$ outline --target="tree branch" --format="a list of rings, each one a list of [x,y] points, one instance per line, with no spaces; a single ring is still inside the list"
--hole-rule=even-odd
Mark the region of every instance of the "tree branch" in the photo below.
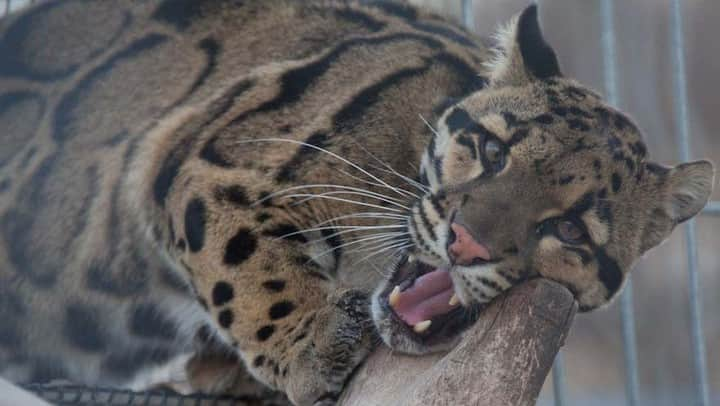
[[[460,344],[448,353],[421,357],[392,354],[384,345],[374,352],[350,382],[340,402],[342,406],[395,405],[419,406],[438,405],[531,405],[535,403],[546,377],[570,327],[577,308],[571,293],[559,284],[541,279],[536,279],[515,287],[484,310],[478,321],[465,335]]]

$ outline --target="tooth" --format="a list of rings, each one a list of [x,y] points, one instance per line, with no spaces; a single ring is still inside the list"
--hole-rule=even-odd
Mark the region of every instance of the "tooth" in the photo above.
[[[399,286],[395,286],[389,296],[389,302],[390,306],[395,307],[400,297],[400,288]]]
[[[414,263],[416,260],[415,256],[411,255],[409,255],[408,262],[410,263]]]
[[[413,328],[416,333],[422,333],[425,331],[429,328],[431,324],[431,320],[425,320],[414,325]]]
[[[455,294],[453,294],[448,304],[451,306],[455,306],[459,303],[459,299],[457,295]]]

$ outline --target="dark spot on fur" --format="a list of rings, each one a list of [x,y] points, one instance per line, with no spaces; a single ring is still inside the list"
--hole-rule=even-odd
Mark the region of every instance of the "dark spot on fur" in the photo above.
[[[588,112],[578,107],[574,106],[570,106],[569,108],[568,106],[568,111],[572,114],[576,116],[582,117],[587,119],[591,119],[593,116]]]
[[[513,113],[509,112],[502,112],[502,116],[506,122],[506,125],[508,129],[520,125],[520,122],[517,117]]]
[[[450,133],[454,133],[464,129],[468,128],[475,123],[471,118],[469,114],[464,109],[456,108],[444,119]]]
[[[143,347],[137,350],[112,352],[102,361],[100,369],[107,374],[122,380],[127,380],[132,378],[138,371],[146,368],[152,365],[161,365],[167,363],[174,354],[168,348],[151,347]]]
[[[529,130],[526,128],[522,128],[514,132],[510,139],[508,143],[509,146],[512,146],[520,142],[526,138],[529,134]]]
[[[302,234],[298,228],[291,224],[287,223],[281,223],[283,224],[278,224],[269,229],[263,231],[263,235],[276,238],[280,238],[287,241],[295,241],[303,243],[307,242],[307,238]]]
[[[63,323],[64,334],[67,338],[69,343],[82,350],[93,352],[102,350],[106,348],[107,344],[98,309],[77,303],[71,304],[66,308],[64,325]]]
[[[205,205],[202,200],[198,198],[193,198],[188,204],[186,208],[184,218],[185,236],[187,240],[189,248],[191,252],[199,252],[203,247],[205,239],[206,211]]]
[[[259,355],[255,357],[253,361],[253,366],[257,368],[258,367],[260,367],[264,365],[266,359],[264,355]]]
[[[554,120],[553,116],[549,114],[542,114],[532,119],[535,120],[533,121],[546,125],[551,124],[555,121]]]
[[[617,193],[620,189],[622,184],[621,176],[616,172],[612,174],[612,189],[613,193]]]
[[[194,20],[202,17],[202,10],[204,3],[193,0],[164,0],[157,8],[152,15],[152,18],[161,22],[172,25],[177,29],[182,31],[188,28]]]
[[[575,176],[573,175],[568,175],[566,176],[560,177],[559,182],[560,185],[566,185],[572,182],[575,178]]]
[[[130,332],[134,335],[139,337],[155,339],[171,340],[175,338],[177,334],[177,327],[175,323],[166,317],[156,305],[152,303],[141,303],[135,305],[130,315],[129,326]]]
[[[240,206],[247,206],[249,203],[247,196],[246,191],[244,187],[240,185],[231,185],[227,186],[219,186],[215,188],[214,196],[216,200],[223,202],[228,202]]]
[[[302,333],[295,337],[292,342],[294,344],[302,340],[307,337],[307,333],[303,332]]]
[[[274,375],[279,375],[280,373],[279,367],[276,363],[273,368],[273,371]]]
[[[234,290],[232,285],[227,282],[223,281],[218,281],[214,286],[212,292],[212,297],[214,306],[221,306],[231,301],[234,297]]]
[[[617,129],[621,131],[632,126],[630,122],[624,115],[620,113],[616,113],[614,116],[614,124]]]
[[[568,127],[572,130],[578,131],[585,132],[590,130],[590,126],[586,123],[583,121],[579,119],[568,119],[567,121]]]
[[[273,217],[268,213],[264,212],[260,212],[255,216],[255,220],[259,223],[263,223]]]
[[[274,333],[276,329],[274,325],[266,325],[257,330],[256,335],[257,339],[260,341],[265,341],[269,339]]]
[[[268,280],[264,282],[263,281],[262,285],[264,288],[270,291],[275,293],[280,292],[285,288],[286,282],[283,280]]]
[[[568,114],[568,109],[564,107],[558,106],[554,107],[553,107],[551,111],[553,112],[553,114],[564,117],[565,116]]]
[[[285,301],[278,302],[272,305],[269,311],[269,316],[271,320],[275,320],[280,319],[286,317],[295,309],[295,305],[290,301],[285,300]]]
[[[342,253],[343,240],[334,228],[324,228],[321,232],[321,234],[325,240],[325,241],[333,250],[332,252],[336,266],[339,264]]]
[[[580,101],[584,100],[587,96],[585,92],[579,88],[571,86],[570,86],[565,89],[565,91],[566,95],[570,98],[576,101]]]
[[[111,259],[105,259],[92,261],[86,273],[86,286],[91,290],[97,291],[119,297],[128,297],[145,291],[148,283],[147,262],[135,251],[131,251],[112,259],[113,262],[107,262]]]
[[[245,261],[253,254],[257,247],[257,239],[248,228],[240,228],[232,238],[227,243],[224,256],[224,263],[228,265],[238,265]]]
[[[234,313],[229,309],[225,309],[218,313],[218,322],[220,326],[226,329],[230,327],[234,320]]]
[[[276,181],[281,182],[287,182],[295,179],[295,174],[304,161],[308,160],[310,156],[315,154],[318,150],[307,145],[301,145],[290,159],[290,160],[280,167],[275,178]],[[328,139],[327,133],[314,133],[304,141],[307,144],[320,148],[324,148]]]
[[[586,266],[590,263],[591,259],[591,254],[585,250],[577,247],[567,245],[563,245],[563,248],[567,250],[571,251],[578,255],[581,259],[582,264]]]
[[[607,298],[611,298],[619,289],[622,283],[623,275],[616,260],[609,256],[603,248],[596,247],[595,252],[595,257],[598,263],[599,273],[599,278],[608,291]]]
[[[181,238],[176,243],[176,248],[179,250],[184,251],[187,247],[187,245],[185,240]]]

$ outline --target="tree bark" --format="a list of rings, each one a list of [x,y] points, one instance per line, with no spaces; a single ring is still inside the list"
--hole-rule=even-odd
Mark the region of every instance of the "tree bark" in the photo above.
[[[577,306],[570,292],[559,284],[542,279],[532,280],[512,289],[485,309],[477,323],[466,332],[460,344],[448,353],[417,357],[391,353],[384,345],[373,353],[353,378],[339,402],[344,406],[372,406],[405,405],[409,406],[450,405],[534,405],[555,357],[563,343],[576,312]]]

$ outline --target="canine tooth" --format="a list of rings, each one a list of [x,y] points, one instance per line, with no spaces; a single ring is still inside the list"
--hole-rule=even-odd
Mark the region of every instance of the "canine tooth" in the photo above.
[[[425,320],[414,325],[413,328],[416,333],[422,333],[425,331],[429,328],[431,324],[431,320]]]
[[[453,294],[448,304],[451,306],[455,306],[459,303],[459,299],[457,295],[458,294]]]
[[[400,295],[400,287],[396,285],[392,291],[389,296],[389,303],[393,308],[396,305],[399,299]]]
[[[413,255],[409,255],[408,259],[408,263],[414,263],[416,260],[415,256]]]

